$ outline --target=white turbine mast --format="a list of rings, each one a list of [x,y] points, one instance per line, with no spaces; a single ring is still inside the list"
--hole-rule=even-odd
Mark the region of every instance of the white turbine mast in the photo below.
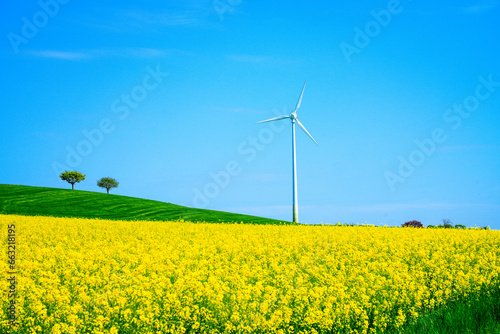
[[[294,111],[289,115],[280,116],[259,122],[257,123],[262,123],[281,120],[286,119],[291,119],[292,127],[292,159],[293,197],[293,222],[298,223],[298,205],[297,182],[296,157],[296,152],[295,129],[295,124],[296,122],[303,131],[318,145],[316,141],[312,136],[297,118],[297,112],[300,107],[305,88],[307,81],[304,84],[304,85],[298,101]]]

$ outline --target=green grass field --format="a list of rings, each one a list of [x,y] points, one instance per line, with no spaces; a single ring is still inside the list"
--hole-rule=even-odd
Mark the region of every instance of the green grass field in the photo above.
[[[292,224],[289,222],[282,222],[272,219],[211,210],[197,209],[156,201],[117,195],[76,190],[26,186],[0,184],[0,214],[38,215],[60,217],[96,218],[119,220],[184,220],[194,222],[237,222],[257,224]]]

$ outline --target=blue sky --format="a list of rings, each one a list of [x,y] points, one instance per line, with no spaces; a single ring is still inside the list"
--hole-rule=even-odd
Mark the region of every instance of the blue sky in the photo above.
[[[320,145],[316,146],[299,128],[297,134],[299,213],[301,223],[360,223],[396,225],[415,219],[434,226],[446,218],[457,224],[500,227],[500,34],[500,1],[442,1],[435,3],[408,0],[339,2],[209,0],[141,1],[92,1],[64,0],[20,1],[7,0],[0,3],[1,29],[0,161],[0,183],[67,188],[71,186],[57,178],[61,169],[78,170],[88,176],[76,189],[102,191],[95,182],[104,175],[116,178],[121,185],[111,193],[193,206],[291,220],[291,122],[259,124],[255,122],[292,112],[305,79],[307,84],[298,117]]]

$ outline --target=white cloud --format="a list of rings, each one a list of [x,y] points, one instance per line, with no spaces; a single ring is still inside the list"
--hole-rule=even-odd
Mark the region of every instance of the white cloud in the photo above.
[[[338,211],[347,212],[383,213],[388,212],[396,212],[410,210],[421,210],[444,209],[451,209],[480,207],[487,208],[498,208],[500,205],[495,205],[476,203],[424,203],[405,203],[383,204],[374,204],[354,206],[342,206],[328,205],[324,206],[308,205],[303,205],[302,208],[312,210],[321,210],[321,212],[327,212],[329,211],[340,212]]]
[[[159,26],[194,26],[200,24],[200,20],[198,19],[196,14],[187,12],[179,12],[175,13],[168,11],[161,12],[139,11],[130,11],[122,12],[121,15],[125,17],[131,24],[130,19],[132,23]]]
[[[267,58],[263,56],[245,55],[230,55],[226,57],[232,61],[244,63],[261,63],[272,60],[269,58]]]
[[[122,49],[108,50],[107,53],[108,55],[117,56],[123,56],[137,58],[150,58],[161,57],[165,56],[170,55],[176,52],[172,50],[166,50],[150,48],[124,48]]]
[[[117,48],[95,49],[89,49],[77,51],[42,50],[28,52],[32,56],[46,58],[65,60],[74,60],[72,61],[93,59],[103,57],[120,57],[137,58],[141,59],[146,58],[151,58],[162,57],[178,53],[182,53],[182,51],[157,49],[151,48],[142,48]]]
[[[56,59],[69,60],[82,60],[92,58],[90,55],[84,52],[68,52],[64,51],[48,50],[42,50],[40,51],[34,51],[30,52],[30,54],[37,57],[48,58]]]
[[[209,109],[215,112],[231,113],[244,114],[255,114],[263,112],[262,110],[251,109],[249,108],[235,107],[231,108],[223,107],[212,107]]]
[[[486,12],[497,7],[498,3],[495,1],[484,1],[486,2],[479,3],[477,4],[464,7],[459,7],[460,10],[465,13],[470,14],[478,14]]]
[[[236,55],[230,55],[226,56],[228,60],[235,62],[251,64],[258,65],[256,64],[277,65],[292,65],[298,62],[289,59],[270,56],[251,55],[245,54],[238,54]]]
[[[436,151],[448,152],[453,151],[462,151],[483,150],[499,150],[500,146],[490,145],[455,145],[451,146],[447,146],[441,147],[436,149]]]

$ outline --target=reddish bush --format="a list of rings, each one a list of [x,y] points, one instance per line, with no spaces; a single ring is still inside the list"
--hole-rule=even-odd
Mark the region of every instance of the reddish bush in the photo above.
[[[422,223],[418,221],[414,220],[406,222],[403,225],[402,223],[402,227],[413,227],[422,228],[424,227]]]

